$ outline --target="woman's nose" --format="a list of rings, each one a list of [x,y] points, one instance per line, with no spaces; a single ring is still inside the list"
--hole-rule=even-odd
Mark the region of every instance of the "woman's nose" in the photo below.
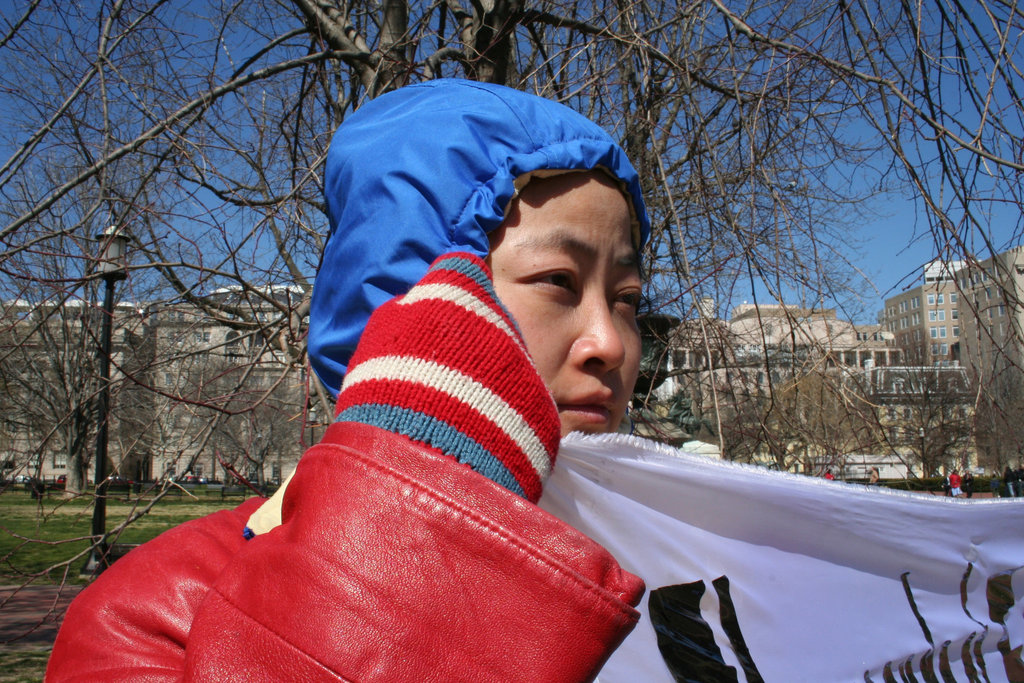
[[[617,321],[615,313],[603,299],[584,307],[580,310],[579,331],[574,347],[574,354],[586,369],[605,371],[616,369],[623,364],[626,354],[626,345],[623,336],[624,330],[620,329],[623,321]]]

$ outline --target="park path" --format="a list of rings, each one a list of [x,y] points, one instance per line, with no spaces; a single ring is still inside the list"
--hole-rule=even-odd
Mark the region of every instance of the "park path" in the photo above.
[[[83,586],[30,585],[26,586],[0,586],[0,650],[47,650],[52,647],[62,618],[69,603],[79,593]]]

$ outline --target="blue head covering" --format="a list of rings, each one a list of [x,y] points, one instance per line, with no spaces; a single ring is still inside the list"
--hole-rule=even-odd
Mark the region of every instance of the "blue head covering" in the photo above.
[[[339,126],[328,152],[325,170],[325,195],[331,232],[314,286],[310,314],[308,348],[313,369],[332,395],[337,395],[350,357],[372,311],[389,299],[410,289],[425,273],[435,257],[454,251],[466,251],[485,258],[489,249],[487,234],[501,224],[516,190],[515,179],[537,172],[602,169],[618,180],[632,203],[638,249],[645,243],[650,231],[637,174],[621,148],[597,125],[562,104],[501,86],[454,79],[442,79],[409,86],[378,97],[362,106]]]

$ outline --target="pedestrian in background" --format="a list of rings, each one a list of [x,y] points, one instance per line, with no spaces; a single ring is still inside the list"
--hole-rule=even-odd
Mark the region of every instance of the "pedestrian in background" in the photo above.
[[[973,494],[974,480],[974,476],[970,469],[967,469],[962,478],[962,488],[963,492],[967,498],[972,498]]]
[[[948,477],[949,495],[952,497],[957,498],[961,496],[962,492],[961,486],[962,482],[961,476],[956,469],[953,469]]]
[[[1004,471],[1003,477],[1003,481],[1007,491],[1007,497],[1014,497],[1017,495],[1016,491],[1017,483],[1017,473],[1009,466],[1007,466]]]

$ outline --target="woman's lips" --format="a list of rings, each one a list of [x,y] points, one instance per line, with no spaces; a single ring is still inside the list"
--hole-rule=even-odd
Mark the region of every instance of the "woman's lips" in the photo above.
[[[610,410],[602,404],[558,404],[558,410],[563,422],[568,418],[572,420],[575,424],[580,426],[590,424],[605,424],[609,421]]]

